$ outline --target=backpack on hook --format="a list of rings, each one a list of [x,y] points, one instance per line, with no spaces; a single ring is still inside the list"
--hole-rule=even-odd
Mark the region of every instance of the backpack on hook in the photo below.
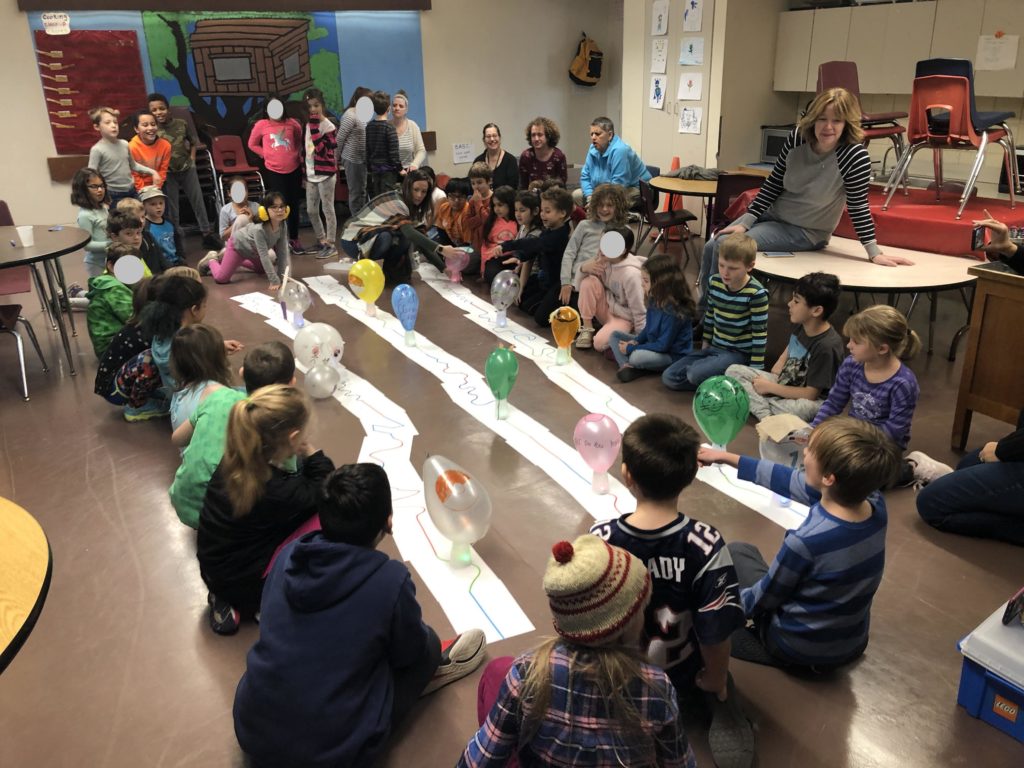
[[[588,37],[584,32],[578,45],[576,54],[569,67],[569,76],[572,81],[580,85],[589,87],[596,85],[601,76],[603,57],[603,53],[594,40]]]

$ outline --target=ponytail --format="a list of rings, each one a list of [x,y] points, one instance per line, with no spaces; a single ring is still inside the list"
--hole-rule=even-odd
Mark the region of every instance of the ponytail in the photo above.
[[[289,385],[272,385],[258,390],[248,398],[235,404],[229,416],[224,455],[221,466],[228,497],[231,501],[235,517],[243,517],[248,514],[263,495],[272,474],[270,461],[276,458],[287,445],[291,433],[306,428],[310,415],[309,401],[301,391]]]
[[[903,341],[899,348],[895,353],[900,360],[908,361],[918,354],[921,348],[922,344],[920,337],[916,332],[908,327]]]
[[[149,300],[140,313],[139,322],[144,339],[171,338],[180,326],[184,312],[191,308],[202,305],[208,294],[203,284],[187,277],[163,275],[152,280],[149,292]]]

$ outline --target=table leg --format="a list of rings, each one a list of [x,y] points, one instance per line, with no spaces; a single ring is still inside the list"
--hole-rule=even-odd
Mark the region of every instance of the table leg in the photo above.
[[[715,198],[712,196],[707,199],[705,215],[705,233],[704,238],[706,243],[708,242],[711,236],[712,224],[712,217],[713,215]]]
[[[62,266],[59,257],[52,260],[56,266],[56,273],[59,284],[65,298],[66,302],[68,317],[73,336],[77,337],[77,332],[74,319],[73,310],[68,296],[66,282]]]
[[[954,415],[954,420],[951,438],[951,447],[955,450],[962,451],[965,449],[971,426],[973,411],[970,409],[963,409],[957,408]]]
[[[937,315],[937,302],[938,296],[936,291],[929,294],[930,306],[929,318],[928,341],[928,353],[930,356],[933,352],[933,343],[935,326]]]
[[[970,298],[968,298],[967,289],[960,287],[960,294],[966,309],[967,315],[967,321],[955,334],[951,342],[948,359],[951,363],[955,361],[959,343],[970,328],[970,320],[972,312],[974,295],[973,287],[972,285]]]
[[[50,303],[47,298],[47,295],[38,271],[37,265],[33,263],[30,266],[31,275],[41,302],[41,306],[45,313],[48,321],[54,331],[58,329],[52,313]]]
[[[76,375],[70,344],[64,322],[63,312],[61,312],[59,306],[55,306],[55,318],[57,322],[59,332],[69,366],[69,372],[72,377]],[[47,259],[43,263],[51,296],[53,300],[57,301],[57,270],[52,264],[52,260]]]

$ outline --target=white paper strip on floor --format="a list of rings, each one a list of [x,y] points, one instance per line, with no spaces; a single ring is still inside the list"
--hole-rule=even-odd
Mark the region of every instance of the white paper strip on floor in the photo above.
[[[417,431],[406,411],[388,398],[375,387],[349,370],[345,370],[333,398],[360,421],[365,434],[358,460],[376,463],[384,467],[391,483],[394,510],[393,537],[402,558],[411,563],[458,633],[477,626],[483,629],[491,642],[532,631],[534,627],[503,583],[473,549],[472,564],[462,568],[451,568],[446,561],[451,545],[437,530],[426,511],[421,477],[411,462],[411,447]],[[268,324],[292,340],[297,331],[282,315],[280,304],[267,294],[253,293],[233,297],[243,308],[265,317]],[[305,374],[305,367],[297,362],[298,368]]]

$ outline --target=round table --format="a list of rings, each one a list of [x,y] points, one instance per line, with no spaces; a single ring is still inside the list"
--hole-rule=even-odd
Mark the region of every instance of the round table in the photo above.
[[[48,592],[52,570],[52,555],[46,535],[37,521],[21,507],[6,499],[0,497],[0,673],[4,670],[17,653],[31,632],[40,614]]]
[[[80,249],[91,240],[89,233],[75,226],[59,226],[51,227],[35,225],[33,229],[34,244],[28,247],[22,246],[15,226],[0,226],[0,269],[31,265],[42,263],[44,270],[49,294],[42,297],[51,310],[51,316],[56,322],[69,366],[69,375],[76,375],[69,340],[59,299],[58,287],[66,294],[66,285],[59,258],[64,255]],[[77,336],[74,320],[69,308],[69,318],[72,334]],[[37,285],[41,290],[43,285]]]

